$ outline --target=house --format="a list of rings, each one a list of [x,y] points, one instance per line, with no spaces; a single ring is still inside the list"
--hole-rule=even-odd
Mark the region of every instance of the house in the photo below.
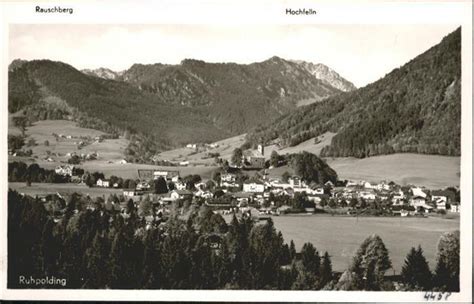
[[[400,188],[398,191],[395,191],[391,194],[393,194],[392,201],[394,204],[403,203],[403,201],[406,197],[404,193]]]
[[[375,193],[368,191],[363,191],[359,192],[358,196],[361,198],[365,199],[366,200],[375,200],[376,196]]]
[[[427,195],[424,189],[417,187],[412,187],[411,190],[413,194],[413,196],[417,196],[419,197],[426,198],[427,196]]]
[[[123,191],[123,195],[126,197],[135,197],[140,196],[144,194],[143,191],[134,189],[124,189]]]
[[[391,188],[391,186],[384,181],[382,181],[382,182],[376,185],[376,189],[380,191],[385,190],[385,191],[389,191]]]
[[[419,196],[415,196],[411,198],[410,203],[411,206],[416,206],[414,207],[422,206],[426,205],[426,201],[425,197]]]
[[[194,196],[199,197],[206,198],[204,199],[209,199],[213,197],[213,193],[209,191],[198,190],[198,191],[194,193]]]
[[[170,195],[170,197],[172,200],[185,199],[190,199],[193,197],[193,193],[191,191],[185,190],[173,190]]]
[[[253,198],[253,194],[248,192],[236,192],[231,194],[232,198],[236,200],[238,203],[239,208],[241,205],[245,203],[249,203]]]
[[[96,183],[97,186],[100,187],[108,188],[110,185],[110,181],[106,179],[101,179],[99,178]]]
[[[436,204],[436,209],[441,210],[446,210],[446,202],[441,200],[442,201],[437,201]]]
[[[416,207],[417,212],[420,213],[429,213],[433,211],[431,210],[435,209],[431,206],[429,205],[424,204],[426,205],[421,205]]]
[[[363,188],[370,189],[376,189],[377,187],[377,185],[374,185],[369,182],[364,182],[363,186],[365,187]]]
[[[72,165],[60,165],[55,168],[55,170],[56,174],[64,176],[72,176],[75,167]]]
[[[329,180],[330,181],[328,181],[324,184],[326,187],[333,188],[334,187],[334,183],[333,182]]]
[[[236,182],[237,175],[230,173],[222,173],[220,177],[220,186],[223,187],[237,187],[238,185]]]
[[[175,181],[175,186],[176,190],[185,190],[186,188],[186,183],[184,181],[180,180],[179,179],[176,183]]]
[[[126,164],[129,163],[124,159],[123,159],[119,161],[119,164],[123,164],[121,165]]]
[[[244,167],[250,169],[261,169],[265,168],[265,158],[260,156],[247,156],[244,162]]]
[[[288,181],[291,187],[294,188],[306,187],[306,184],[302,181],[300,177],[296,176],[293,176],[289,178]]]
[[[180,179],[179,171],[175,170],[163,170],[143,169],[139,169],[138,171],[139,179],[148,181],[152,179],[157,179],[161,177],[165,179],[167,181],[171,181],[176,182]]]
[[[243,184],[243,192],[258,193],[264,192],[265,188],[264,184],[259,182],[247,182]]]
[[[355,181],[349,180],[348,182],[347,180],[346,187],[355,187],[359,185],[359,183]]]
[[[315,185],[311,187],[311,194],[316,195],[323,195],[324,193],[324,187],[320,185]]]
[[[460,205],[458,204],[451,204],[450,207],[450,211],[452,212],[459,213],[460,211]]]
[[[431,194],[431,198],[432,202],[436,203],[439,202],[443,202],[447,204],[448,204],[454,201],[454,195],[452,192],[448,191],[441,191],[437,190],[439,191],[432,191]]]
[[[182,161],[178,164],[181,166],[187,166],[191,163],[188,161]]]
[[[142,181],[143,182],[139,182],[136,186],[136,189],[139,190],[148,190],[152,187],[151,186],[148,182]]]

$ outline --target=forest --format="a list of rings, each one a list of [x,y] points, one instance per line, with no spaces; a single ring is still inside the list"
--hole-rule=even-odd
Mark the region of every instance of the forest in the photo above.
[[[275,229],[271,218],[264,223],[255,222],[249,217],[243,216],[239,219],[234,215],[230,223],[204,205],[190,205],[189,217],[181,218],[176,204],[169,215],[151,223],[146,221],[143,212],[151,207],[149,201],[137,206],[130,200],[121,212],[112,207],[114,198],[110,197],[106,202],[101,197],[94,199],[76,194],[59,203],[64,209],[60,214],[47,210],[41,200],[9,190],[8,195],[8,288],[58,288],[167,289],[239,289],[326,290],[431,290],[454,291],[459,290],[459,233],[444,233],[439,240],[436,269],[432,273],[428,267],[421,248],[413,249],[408,253],[401,277],[395,281],[388,278],[385,273],[391,266],[389,253],[380,237],[371,234],[361,245],[348,269],[342,274],[332,271],[330,254],[319,252],[313,244],[306,242],[298,253],[292,240],[289,245],[284,242],[282,234]],[[49,276],[64,279],[68,282],[63,286],[37,285],[22,285],[19,276],[38,278]]]
[[[247,135],[247,143],[254,146],[260,143],[275,143],[282,147],[295,145],[328,132],[338,133],[333,137],[331,144],[321,151],[322,157],[345,157],[352,156],[360,158],[384,154],[407,152],[460,156],[461,110],[461,31],[459,27],[455,32],[448,35],[438,44],[399,68],[395,69],[379,80],[355,91],[336,95],[317,103],[302,107],[267,124],[260,125]]]

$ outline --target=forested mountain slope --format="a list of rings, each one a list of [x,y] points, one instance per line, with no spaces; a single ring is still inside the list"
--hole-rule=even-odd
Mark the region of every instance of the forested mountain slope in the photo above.
[[[294,145],[329,131],[337,133],[332,140],[331,144],[321,151],[322,156],[344,157],[348,156],[363,157],[400,152],[410,152],[447,155],[460,155],[461,109],[461,30],[459,28],[447,36],[438,44],[401,67],[394,70],[379,80],[360,89],[331,97],[321,102],[305,106],[270,123],[258,127],[247,135],[248,144],[267,143],[273,142],[283,146]]]
[[[105,69],[89,70],[82,72],[67,64],[48,60],[14,61],[9,68],[9,109],[11,113],[23,110],[34,119],[57,119],[66,118],[78,121],[84,126],[120,134],[126,132],[142,137],[141,144],[154,150],[162,150],[193,142],[210,142],[246,132],[258,124],[294,110],[301,99],[318,101],[341,91],[318,79],[298,64],[276,57],[265,61],[247,65],[228,63],[209,63],[188,59],[177,65],[135,65],[122,73],[118,73]]]

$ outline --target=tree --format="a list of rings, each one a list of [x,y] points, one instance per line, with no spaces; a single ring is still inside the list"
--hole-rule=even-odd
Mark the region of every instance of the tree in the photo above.
[[[30,138],[27,143],[27,147],[31,147],[36,146],[36,142],[34,138]]]
[[[24,144],[24,137],[22,136],[8,135],[8,146],[13,152],[22,148]]]
[[[308,183],[313,182],[323,184],[330,180],[334,185],[337,180],[337,173],[331,168],[322,160],[317,156],[309,152],[303,151],[303,152],[291,155],[291,163],[295,173]]]
[[[94,177],[94,176],[89,173],[86,173],[85,176],[84,180],[86,185],[89,187],[93,187],[96,183],[96,181]]]
[[[365,239],[358,250],[351,266],[350,270],[354,275],[354,286],[359,290],[379,290],[382,288],[384,280],[384,275],[385,271],[392,267],[391,261],[389,257],[388,252],[382,240],[379,236],[374,234]]]
[[[150,198],[147,194],[144,199],[141,200],[139,204],[138,211],[139,216],[147,216],[151,214],[152,212],[152,203]]]
[[[168,191],[168,187],[166,182],[164,178],[163,177],[159,177],[153,181],[153,185],[154,193],[158,194],[167,193]],[[130,188],[130,185],[129,186]]]
[[[332,264],[328,252],[326,251],[323,257],[323,258],[321,266],[321,274],[320,285],[321,289],[323,287],[332,280],[333,276],[332,271]]]
[[[356,198],[351,198],[349,204],[349,205],[351,208],[355,208],[357,206],[358,202]]]
[[[459,279],[460,257],[460,251],[459,230],[454,232],[449,232],[442,234],[438,242],[437,262],[434,279],[434,286],[447,291],[459,291]]]
[[[279,165],[280,160],[280,156],[277,151],[273,150],[275,151],[272,151],[270,158],[270,165],[274,167],[278,167]]]
[[[284,182],[288,182],[288,181],[291,176],[289,172],[285,171],[282,175],[282,179]]]
[[[81,159],[78,155],[74,155],[68,159],[68,163],[71,164],[76,164],[74,165],[80,164],[81,160]]]
[[[13,117],[13,123],[15,126],[15,127],[19,128],[21,132],[23,137],[25,136],[26,127],[28,126],[29,122],[27,117],[25,116],[15,116],[17,117]]]
[[[315,248],[311,243],[305,243],[302,248],[301,253],[301,263],[297,269],[297,274],[295,282],[293,284],[292,289],[303,290],[308,290],[319,289],[320,281],[320,258],[319,254]]]
[[[293,240],[291,240],[290,243],[289,250],[290,256],[290,260],[292,260],[296,258],[296,252],[295,245]]]
[[[239,167],[243,164],[242,163],[243,152],[241,148],[238,148],[234,149],[231,159],[231,162],[234,166]]]
[[[272,219],[270,218],[265,225],[255,225],[251,230],[249,237],[249,248],[251,281],[251,289],[258,289],[267,288],[276,284],[276,279],[275,275],[278,271],[280,269],[279,262],[283,240],[278,236],[274,227]]]
[[[49,141],[47,140],[44,141],[44,146],[49,146]]]
[[[432,275],[429,269],[428,263],[423,255],[423,251],[420,244],[416,250],[413,246],[405,259],[405,264],[403,265],[401,275],[404,282],[411,288],[417,290],[429,290],[431,286],[431,279]]]
[[[315,276],[319,276],[320,272],[320,258],[319,254],[316,249],[313,245],[312,243],[305,243],[302,248],[301,253],[301,258],[302,264],[305,270],[315,275]]]

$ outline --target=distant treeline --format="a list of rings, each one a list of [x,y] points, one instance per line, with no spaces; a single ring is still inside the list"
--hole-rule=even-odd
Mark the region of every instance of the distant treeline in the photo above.
[[[66,183],[70,181],[70,178],[65,176],[59,175],[54,170],[50,170],[42,168],[39,165],[35,163],[28,165],[22,162],[15,162],[8,163],[8,182],[25,182],[30,183],[34,182],[43,183]]]
[[[327,132],[337,133],[333,138],[330,146],[324,148],[321,152],[321,156],[347,157],[352,156],[361,158],[376,155],[403,152],[449,155],[460,155],[461,89],[461,30],[457,29],[438,44],[400,68],[394,70],[381,79],[358,90],[333,96],[323,101],[303,107],[272,122],[258,127],[247,135],[247,141],[251,146],[262,142],[267,143],[276,142],[282,146],[294,146],[311,138],[319,136]]]
[[[321,254],[311,243],[305,243],[298,254],[293,242],[285,243],[281,232],[277,232],[270,218],[265,224],[256,224],[248,216],[238,220],[235,216],[228,225],[219,214],[214,213],[206,206],[191,205],[187,219],[178,219],[180,213],[175,204],[164,224],[148,225],[132,201],[128,201],[125,213],[106,208],[102,198],[97,198],[94,209],[83,209],[82,201],[91,199],[74,194],[65,202],[61,217],[56,222],[39,199],[20,195],[14,191],[8,192],[8,288],[62,288],[62,286],[44,284],[24,286],[19,280],[19,276],[43,278],[47,276],[66,279],[64,288],[161,289],[212,289],[351,290],[459,290],[459,234],[449,233],[442,236],[438,245],[437,266],[434,274],[429,270],[421,248],[409,252],[402,273],[402,289],[387,279],[384,274],[391,266],[388,251],[379,236],[372,235],[362,243],[349,268],[340,276],[332,271],[331,257],[328,253]]]

